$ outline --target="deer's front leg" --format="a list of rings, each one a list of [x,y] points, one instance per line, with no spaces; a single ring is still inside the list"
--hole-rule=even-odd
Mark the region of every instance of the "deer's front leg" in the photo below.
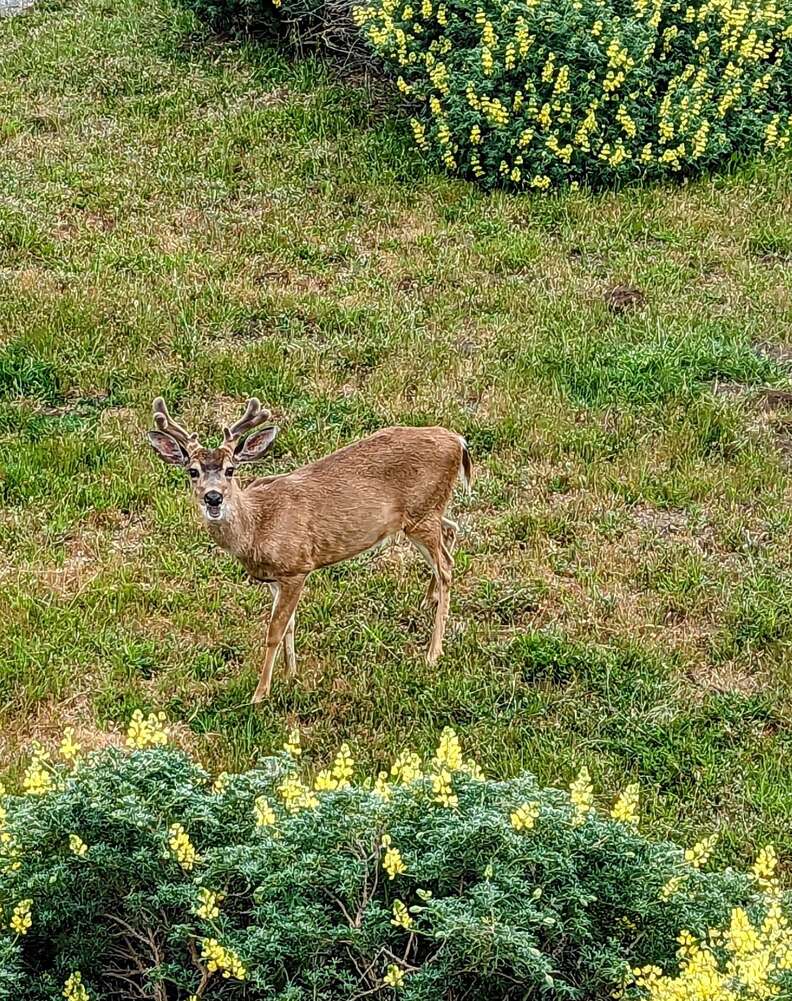
[[[251,702],[257,703],[269,694],[273,665],[287,629],[293,628],[293,617],[304,586],[305,576],[298,576],[279,581],[267,634],[265,658],[259,682]]]
[[[282,645],[284,650],[287,670],[290,677],[296,677],[295,627],[296,610],[292,615],[286,628]],[[279,591],[279,585],[273,582],[269,582],[269,586],[274,604],[277,599]]]

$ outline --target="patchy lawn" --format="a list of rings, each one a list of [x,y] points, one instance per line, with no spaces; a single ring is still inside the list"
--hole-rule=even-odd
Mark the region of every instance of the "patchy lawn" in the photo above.
[[[721,861],[744,856],[769,838],[782,847],[792,819],[792,520],[788,463],[792,445],[792,407],[782,391],[792,371],[792,168],[788,159],[677,187],[544,197],[491,196],[425,170],[383,94],[340,82],[314,61],[292,63],[268,50],[220,44],[168,0],[76,0],[42,7],[0,25],[0,673],[0,753],[8,762],[32,735],[48,741],[70,722],[86,742],[137,707],[166,709],[182,739],[219,767],[243,767],[299,724],[308,744],[329,755],[343,736],[365,768],[383,767],[405,742],[428,748],[443,725],[452,722],[491,774],[531,768],[542,781],[566,782],[586,763],[605,798],[634,778],[644,782],[648,827],[685,838],[722,830]],[[291,683],[276,669],[273,698],[259,711],[248,706],[260,658],[269,598],[193,524],[182,475],[159,464],[144,441],[152,397],[161,392],[175,413],[209,436],[255,392],[281,417],[283,430],[266,469],[287,470],[387,423],[443,423],[468,436],[478,474],[473,497],[456,505],[463,526],[445,657],[433,668],[422,661],[431,619],[419,609],[426,571],[411,551],[391,548],[315,575],[298,614],[299,679]]]

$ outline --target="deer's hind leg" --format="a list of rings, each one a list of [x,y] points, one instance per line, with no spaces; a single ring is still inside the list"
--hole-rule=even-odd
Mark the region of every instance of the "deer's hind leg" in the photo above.
[[[452,556],[443,538],[450,537],[445,525],[445,519],[433,518],[423,521],[405,532],[408,538],[424,557],[433,572],[434,588],[431,593],[436,603],[435,619],[432,636],[426,659],[431,663],[435,662],[442,652],[442,643],[449,609],[453,564]]]
[[[437,580],[433,561],[426,552],[421,549],[423,557],[432,571],[432,575],[424,598],[421,606],[427,609],[438,602]],[[442,540],[449,554],[453,555],[459,526],[449,518],[443,515],[441,522]]]

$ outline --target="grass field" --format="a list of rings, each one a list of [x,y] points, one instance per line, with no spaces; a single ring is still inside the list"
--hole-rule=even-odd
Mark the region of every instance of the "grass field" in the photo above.
[[[0,23],[0,757],[12,764],[32,736],[51,742],[68,722],[89,747],[138,707],[166,710],[180,738],[215,766],[243,767],[297,724],[320,757],[346,738],[364,767],[382,767],[406,742],[426,750],[444,724],[453,723],[490,774],[530,768],[545,782],[563,783],[587,763],[605,800],[631,779],[644,783],[646,828],[686,839],[718,829],[721,861],[741,859],[768,838],[787,854],[792,811],[792,526],[788,458],[792,451],[792,409],[763,390],[788,386],[792,365],[792,165],[780,161],[677,187],[543,197],[489,196],[426,169],[385,95],[335,78],[320,65],[214,41],[168,0],[73,0]],[[314,576],[299,611],[297,635],[300,676],[294,684],[276,671],[273,698],[260,710],[247,705],[257,676],[269,600],[194,524],[183,475],[158,463],[143,439],[153,395],[209,438],[255,392],[280,416],[283,430],[265,470],[287,470],[387,423],[443,423],[468,437],[478,474],[473,497],[456,505],[463,526],[445,655],[435,668],[422,661],[431,621],[419,606],[426,571],[410,550],[391,548]],[[614,309],[608,293],[623,286],[640,288],[644,299]]]

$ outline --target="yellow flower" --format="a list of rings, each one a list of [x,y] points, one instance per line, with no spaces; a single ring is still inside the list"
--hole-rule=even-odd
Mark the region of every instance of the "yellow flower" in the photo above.
[[[461,770],[465,771],[474,781],[484,781],[485,775],[482,769],[473,758],[468,758]]]
[[[540,806],[538,802],[532,802],[523,804],[511,813],[510,820],[512,826],[516,831],[530,830],[534,828],[540,813]]]
[[[408,930],[413,926],[414,922],[408,911],[406,906],[402,901],[397,899],[393,904],[393,916],[391,920],[392,925]]]
[[[441,805],[452,809],[458,807],[458,798],[453,789],[451,774],[446,768],[442,768],[439,773],[432,776],[432,785],[435,801]]]
[[[616,820],[633,826],[637,826],[639,819],[639,809],[640,787],[637,783],[628,785],[626,789],[621,793],[611,811],[611,817]]]
[[[757,882],[763,891],[767,892],[771,892],[777,889],[778,883],[775,873],[778,863],[778,859],[773,845],[767,845],[761,849],[752,868],[753,874]]]
[[[293,776],[287,776],[277,788],[278,793],[288,811],[292,813],[296,813],[304,809],[313,809],[319,805],[319,801],[309,788]]]
[[[396,990],[402,987],[405,979],[405,973],[400,968],[393,964],[387,966],[387,971],[383,979],[384,984],[391,987]]]
[[[599,37],[601,35],[603,28],[603,22],[600,20],[596,20],[592,26],[591,30],[591,34],[595,37]]]
[[[637,132],[637,128],[634,121],[624,107],[620,105],[617,111],[617,119],[628,138],[634,138]]]
[[[317,791],[331,790],[348,788],[353,774],[353,759],[348,744],[343,743],[336,756],[332,769],[326,769],[319,772],[315,780],[314,787]]]
[[[219,971],[224,978],[231,978],[243,981],[246,977],[246,970],[236,952],[223,946],[214,938],[203,938],[201,942],[201,957],[205,962],[207,970],[210,974]]]
[[[406,867],[400,852],[397,848],[392,847],[391,840],[389,835],[384,835],[382,839],[381,846],[386,849],[383,858],[383,867],[387,873],[390,880],[394,879],[396,875],[402,874],[406,871]]]
[[[353,770],[354,762],[348,744],[342,743],[335,759],[332,771],[333,777],[336,781],[339,789],[348,787],[353,774]]]
[[[69,1001],[90,1001],[90,997],[85,987],[82,982],[82,977],[80,972],[76,971],[69,976],[64,985],[63,996]]]
[[[414,118],[410,118],[410,124],[416,144],[420,149],[428,149],[428,143],[426,138],[424,125]]]
[[[271,826],[275,824],[276,819],[275,814],[266,797],[260,795],[254,802],[253,810],[256,823],[256,826]]]
[[[570,785],[570,795],[572,803],[575,808],[577,821],[579,822],[586,818],[594,809],[593,787],[590,774],[584,765],[580,770],[577,777]]]
[[[378,774],[373,786],[374,793],[385,800],[389,800],[392,794],[388,781],[388,773],[385,771],[380,771]]]
[[[26,899],[18,902],[14,908],[9,928],[18,935],[22,936],[26,934],[32,925],[32,918],[31,914],[32,900]]]
[[[167,728],[163,725],[166,718],[164,713],[151,713],[145,718],[140,710],[135,710],[132,716],[127,730],[126,745],[131,748],[138,749],[144,749],[148,747],[161,746],[167,743],[168,737]]]
[[[283,748],[289,755],[296,758],[300,756],[302,752],[301,743],[301,736],[298,728],[295,727],[291,729],[289,736],[286,742],[284,743]]]
[[[23,776],[23,788],[28,795],[44,795],[50,792],[56,787],[48,765],[50,755],[37,741],[33,746],[33,751],[30,762]]]
[[[87,844],[76,834],[69,834],[69,847],[72,852],[79,857],[84,857],[88,850]]]
[[[438,766],[446,766],[450,771],[458,770],[462,767],[463,759],[459,740],[457,735],[453,728],[446,726],[442,731],[439,743],[435,753],[435,761]]]
[[[228,772],[222,771],[217,776],[213,782],[212,787],[212,792],[219,795],[223,793],[227,787],[230,780]]]
[[[194,913],[198,916],[206,920],[212,920],[218,917],[220,912],[218,904],[223,898],[224,894],[204,888],[200,888],[198,901]]]
[[[181,824],[175,823],[169,829],[168,841],[170,852],[185,871],[190,871],[194,868],[195,864],[200,862],[201,858],[192,844],[187,833]]]
[[[407,750],[401,752],[397,757],[391,768],[391,776],[395,781],[406,785],[416,781],[422,777],[422,765],[420,757],[414,752]]]
[[[547,102],[542,107],[540,112],[536,116],[537,120],[545,129],[549,127],[552,122],[552,116],[550,106]]]
[[[748,954],[756,952],[761,944],[759,936],[745,911],[740,907],[732,909],[730,926],[726,934],[726,944],[728,949],[735,954]]]
[[[75,760],[81,750],[81,745],[74,740],[74,731],[73,727],[65,727],[59,750],[60,755],[66,760],[72,762]]]
[[[676,894],[681,887],[683,882],[683,877],[679,876],[674,876],[667,881],[661,889],[659,895],[661,900],[667,900]]]
[[[718,836],[715,834],[699,841],[690,848],[686,849],[684,855],[685,861],[695,868],[700,869],[706,864],[710,857],[713,849],[717,841]]]
[[[569,71],[568,66],[564,65],[559,69],[554,86],[554,94],[561,94],[569,91]]]

